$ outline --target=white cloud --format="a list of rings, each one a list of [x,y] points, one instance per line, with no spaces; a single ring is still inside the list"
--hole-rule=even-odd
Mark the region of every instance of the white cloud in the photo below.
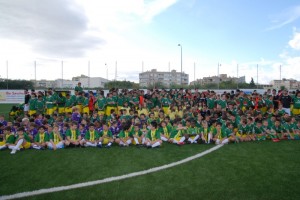
[[[294,34],[293,39],[288,42],[290,43],[288,43],[290,47],[296,50],[300,50],[300,32],[296,32],[295,30]]]
[[[268,31],[278,29],[283,27],[294,22],[295,21],[300,18],[300,6],[297,6],[290,8],[283,11],[275,17],[271,17],[274,18],[271,20],[272,24],[271,26],[266,29],[266,31]]]

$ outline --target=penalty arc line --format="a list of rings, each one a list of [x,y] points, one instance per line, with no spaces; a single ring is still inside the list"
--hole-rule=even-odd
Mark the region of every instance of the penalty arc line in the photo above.
[[[81,183],[66,186],[52,187],[54,188],[41,189],[28,192],[23,192],[10,195],[0,196],[0,200],[4,200],[20,198],[39,195],[49,193],[57,192],[74,189],[86,187],[110,182],[115,181],[126,179],[151,173],[159,171],[173,167],[182,164],[186,163],[195,159],[199,158],[216,150],[222,147],[224,145],[222,144],[209,149],[205,151],[189,157],[182,160],[178,161],[172,163],[157,167],[151,168],[147,170],[132,173],[119,176],[102,179],[100,180],[92,181]]]

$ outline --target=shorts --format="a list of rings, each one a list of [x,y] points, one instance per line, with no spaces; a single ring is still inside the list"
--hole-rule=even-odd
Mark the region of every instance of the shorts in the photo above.
[[[31,116],[34,114],[36,114],[36,110],[29,110],[29,113],[27,113]]]
[[[52,108],[47,108],[46,113],[48,115],[52,115],[54,111],[54,109]]]
[[[24,142],[21,146],[21,148],[28,149],[31,147],[31,143],[30,142],[26,142],[24,145]]]
[[[24,105],[24,110],[25,112],[29,111],[29,105],[24,104],[26,105]]]
[[[82,113],[86,113],[89,114],[89,107],[85,107],[82,109]]]
[[[58,110],[59,115],[60,114],[64,113],[65,109],[64,107],[59,107]]]

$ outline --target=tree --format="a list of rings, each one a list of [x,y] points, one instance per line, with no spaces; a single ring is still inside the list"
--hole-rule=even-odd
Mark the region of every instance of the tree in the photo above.
[[[111,81],[105,84],[105,86],[106,89],[116,88],[123,89],[137,89],[139,88],[139,84],[133,82],[127,81]]]
[[[250,85],[248,85],[252,88],[255,88],[256,86],[256,84],[254,82],[253,77],[251,77]]]
[[[0,80],[0,89],[33,89],[34,87],[34,86],[33,82],[25,80],[15,80],[7,79],[9,80],[1,79]]]

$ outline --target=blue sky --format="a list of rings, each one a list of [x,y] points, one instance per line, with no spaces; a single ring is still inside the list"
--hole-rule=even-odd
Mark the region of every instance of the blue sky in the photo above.
[[[176,46],[181,43],[183,51],[183,71],[190,75],[190,81],[207,76],[217,75],[217,65],[221,62],[220,73],[226,73],[230,76],[237,76],[237,64],[239,68],[239,76],[246,75],[246,81],[250,81],[252,76],[256,82],[256,65],[259,64],[258,83],[268,83],[274,79],[279,79],[279,66],[282,65],[282,77],[297,79],[300,75],[297,70],[300,66],[300,2],[295,0],[278,1],[264,0],[253,0],[249,1],[239,0],[212,0],[208,1],[200,0],[126,0],[122,1],[114,0],[109,1],[101,0],[97,1],[87,0],[45,0],[42,5],[38,0],[27,0],[26,3],[16,0],[7,1],[0,0],[0,40],[1,44],[0,51],[2,57],[0,61],[1,69],[5,69],[7,59],[9,64],[9,74],[5,70],[1,70],[1,77],[19,78],[33,79],[35,74],[32,62],[37,60],[37,79],[54,79],[62,77],[60,68],[61,60],[65,60],[63,77],[68,78],[82,74],[87,74],[87,61],[91,62],[91,76],[97,76],[106,77],[107,66],[109,71],[109,79],[128,80],[138,82],[138,75],[142,70],[142,62],[144,71],[156,68],[161,71],[166,71],[170,68],[180,71],[180,47]],[[16,70],[23,72],[21,76],[12,72]],[[117,61],[117,76],[114,72]],[[194,76],[194,62],[196,66],[196,73]]]

